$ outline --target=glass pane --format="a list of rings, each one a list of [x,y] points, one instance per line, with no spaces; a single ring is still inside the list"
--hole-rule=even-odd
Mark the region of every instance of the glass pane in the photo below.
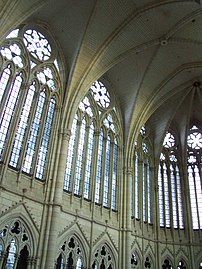
[[[50,100],[48,112],[46,119],[43,135],[42,136],[42,140],[41,145],[39,151],[38,159],[37,164],[36,174],[36,178],[41,179],[43,179],[45,166],[48,153],[50,139],[53,121],[55,108],[55,100],[53,99]]]

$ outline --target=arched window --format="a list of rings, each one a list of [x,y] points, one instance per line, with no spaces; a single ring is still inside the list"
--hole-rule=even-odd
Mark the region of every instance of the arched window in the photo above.
[[[96,204],[115,210],[117,209],[117,182],[118,172],[117,174],[119,152],[118,139],[118,133],[116,125],[117,121],[114,108],[111,104],[111,98],[108,91],[102,82],[96,81],[91,87],[88,93],[81,102],[73,121],[67,155],[66,168],[64,183],[64,190],[72,193],[77,196],[82,197],[87,200],[91,200],[93,199]],[[94,182],[91,181],[95,178]]]
[[[24,225],[20,220],[16,219],[16,220],[11,221],[4,226],[2,228],[0,225],[0,240],[3,244],[0,243],[0,251],[2,251],[6,254],[2,257],[2,268],[8,268],[10,269],[15,268],[20,269],[24,269],[28,268],[28,258],[30,255],[29,251],[31,248],[31,239]]]
[[[171,227],[183,229],[184,228],[183,217],[182,204],[180,175],[179,171],[177,151],[177,144],[176,139],[171,132],[167,132],[163,144],[163,149],[160,157],[160,161],[158,175],[159,197],[159,207],[160,227]]]
[[[33,175],[40,180],[44,180],[52,131],[54,123],[57,98],[60,88],[57,60],[57,54],[53,44],[49,37],[46,37],[40,30],[36,30],[26,25],[12,31],[0,47],[1,66],[0,81],[0,102],[1,106],[0,111],[0,162],[8,163],[10,167],[23,172],[29,175]]]
[[[197,126],[193,125],[189,132],[187,139],[188,160],[187,163],[188,174],[189,188],[192,216],[192,221],[193,229],[202,229],[202,176],[201,172],[202,150],[202,132]]]
[[[142,218],[144,222],[148,223],[152,223],[151,200],[152,183],[151,176],[151,148],[148,137],[147,138],[146,133],[145,127],[142,127],[135,146],[134,157],[134,178],[132,182],[132,186],[133,192],[132,190],[131,205],[131,212],[133,218],[134,216],[137,220]],[[140,212],[143,212],[141,217]]]
[[[81,269],[85,267],[85,261],[84,252],[80,242],[79,241],[75,236],[71,236],[71,237],[64,241],[63,245],[60,247],[59,252],[55,265],[55,269],[62,269],[64,268],[69,269],[73,269],[73,268],[77,269]]]
[[[114,258],[111,251],[107,245],[106,244],[102,244],[95,252],[94,257],[92,265],[92,269],[104,269],[102,268],[109,269],[115,269],[115,263]]]

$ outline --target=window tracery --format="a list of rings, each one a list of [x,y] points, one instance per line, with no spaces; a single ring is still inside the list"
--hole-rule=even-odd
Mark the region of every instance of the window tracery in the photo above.
[[[134,216],[137,220],[142,218],[145,223],[152,223],[151,202],[152,204],[151,197],[152,184],[151,179],[151,149],[149,140],[146,134],[146,129],[144,125],[141,129],[136,143],[134,155],[134,179],[132,184],[133,192],[132,190],[131,207],[131,212],[133,218]]]
[[[55,56],[57,54],[46,36],[40,31],[27,26],[24,26],[12,31],[6,38],[0,48],[1,65],[0,82],[0,102],[1,106],[0,111],[0,162],[7,161],[4,159],[8,158],[9,167],[21,170],[29,175],[34,175],[37,179],[44,180],[51,137],[51,131],[54,124],[55,114],[60,87],[59,75],[54,63],[57,60]]]
[[[201,164],[202,156],[202,133],[200,129],[196,126],[194,124],[190,129],[187,139],[187,151],[188,155],[187,164],[188,174],[189,188],[191,207],[192,217],[192,221],[193,229],[202,229],[202,195],[201,191],[202,187]]]
[[[102,82],[96,81],[90,89],[88,93],[79,104],[78,110],[73,122],[72,127],[68,150],[64,183],[64,190],[72,193],[80,197],[83,197],[88,200],[92,200],[97,204],[115,210],[117,209],[117,186],[118,150],[118,133],[115,122],[116,118],[112,108],[105,106],[107,101],[106,96],[110,97],[107,90]],[[95,92],[105,101],[104,103],[95,98]],[[90,178],[95,178],[95,184],[93,185]],[[102,111],[100,110],[100,106],[102,106]]]
[[[160,161],[158,175],[159,199],[159,210],[160,226],[169,228],[171,227],[183,229],[184,228],[182,207],[181,182],[178,161],[177,148],[177,144],[175,136],[171,132],[167,132],[164,139],[163,144],[163,149],[160,156]]]
[[[103,244],[97,249],[94,255],[94,259],[92,265],[92,269],[114,269],[115,267],[115,262],[111,251],[107,245],[105,244]]]
[[[1,263],[2,269],[7,268],[22,268],[26,269],[28,266],[28,257],[30,256],[31,246],[30,236],[27,231],[24,225],[20,220],[16,219],[9,222],[4,226],[0,226],[0,252],[3,253]]]
[[[86,264],[84,252],[81,244],[78,239],[74,236],[69,237],[71,238],[67,238],[59,249],[58,256],[55,263],[55,269],[61,269],[65,268],[70,269],[76,268],[74,269],[80,269],[85,268],[85,262]]]

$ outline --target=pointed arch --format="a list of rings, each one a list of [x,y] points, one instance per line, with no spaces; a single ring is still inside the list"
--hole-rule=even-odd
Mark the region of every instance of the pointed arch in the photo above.
[[[69,267],[79,269],[84,267],[85,268],[87,264],[87,258],[88,256],[86,252],[87,248],[87,245],[84,238],[80,235],[78,235],[77,231],[76,231],[73,226],[72,231],[68,231],[62,235],[62,238],[60,238],[60,242],[58,245],[55,262],[56,268],[62,268],[60,269],[64,268],[60,266],[66,266],[70,261],[71,259],[71,263],[73,267]]]

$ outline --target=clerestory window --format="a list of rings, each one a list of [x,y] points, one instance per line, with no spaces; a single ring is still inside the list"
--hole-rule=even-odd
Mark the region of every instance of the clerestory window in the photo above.
[[[167,132],[163,142],[163,147],[162,152],[160,158],[159,170],[158,175],[159,199],[159,208],[160,226],[169,228],[171,227],[183,229],[184,227],[183,217],[182,202],[181,180],[180,175],[178,161],[177,148],[177,144],[175,136],[171,132]]]
[[[91,87],[89,91],[80,104],[77,112],[74,118],[71,130],[71,136],[69,141],[66,165],[64,184],[64,190],[72,193],[77,196],[82,197],[87,200],[93,201],[97,204],[115,210],[117,209],[117,191],[118,169],[119,143],[116,114],[114,108],[111,104],[111,98],[108,91],[102,82],[96,81]]]
[[[192,220],[193,229],[202,229],[202,176],[201,172],[202,154],[202,131],[195,125],[194,125],[190,128],[189,133],[187,139],[187,156],[188,154],[187,165],[188,174],[189,188],[190,200],[191,204]]]
[[[152,224],[152,210],[151,206],[152,202],[151,193],[152,189],[151,170],[151,149],[148,137],[146,137],[145,132],[146,132],[145,127],[142,127],[138,138],[135,146],[134,159],[134,171],[133,175],[134,175],[132,183],[132,188],[133,188],[131,200],[131,215],[137,219],[143,219],[144,222]],[[141,213],[142,211],[142,215],[140,215]]]
[[[32,29],[26,26],[14,30],[9,34],[0,47],[0,62],[1,66],[0,81],[0,102],[1,106],[0,111],[0,162],[8,163],[10,167],[35,177],[40,180],[44,180],[45,178],[52,131],[54,123],[58,96],[60,87],[58,71],[56,65],[57,59],[55,50],[46,35],[38,30]]]

